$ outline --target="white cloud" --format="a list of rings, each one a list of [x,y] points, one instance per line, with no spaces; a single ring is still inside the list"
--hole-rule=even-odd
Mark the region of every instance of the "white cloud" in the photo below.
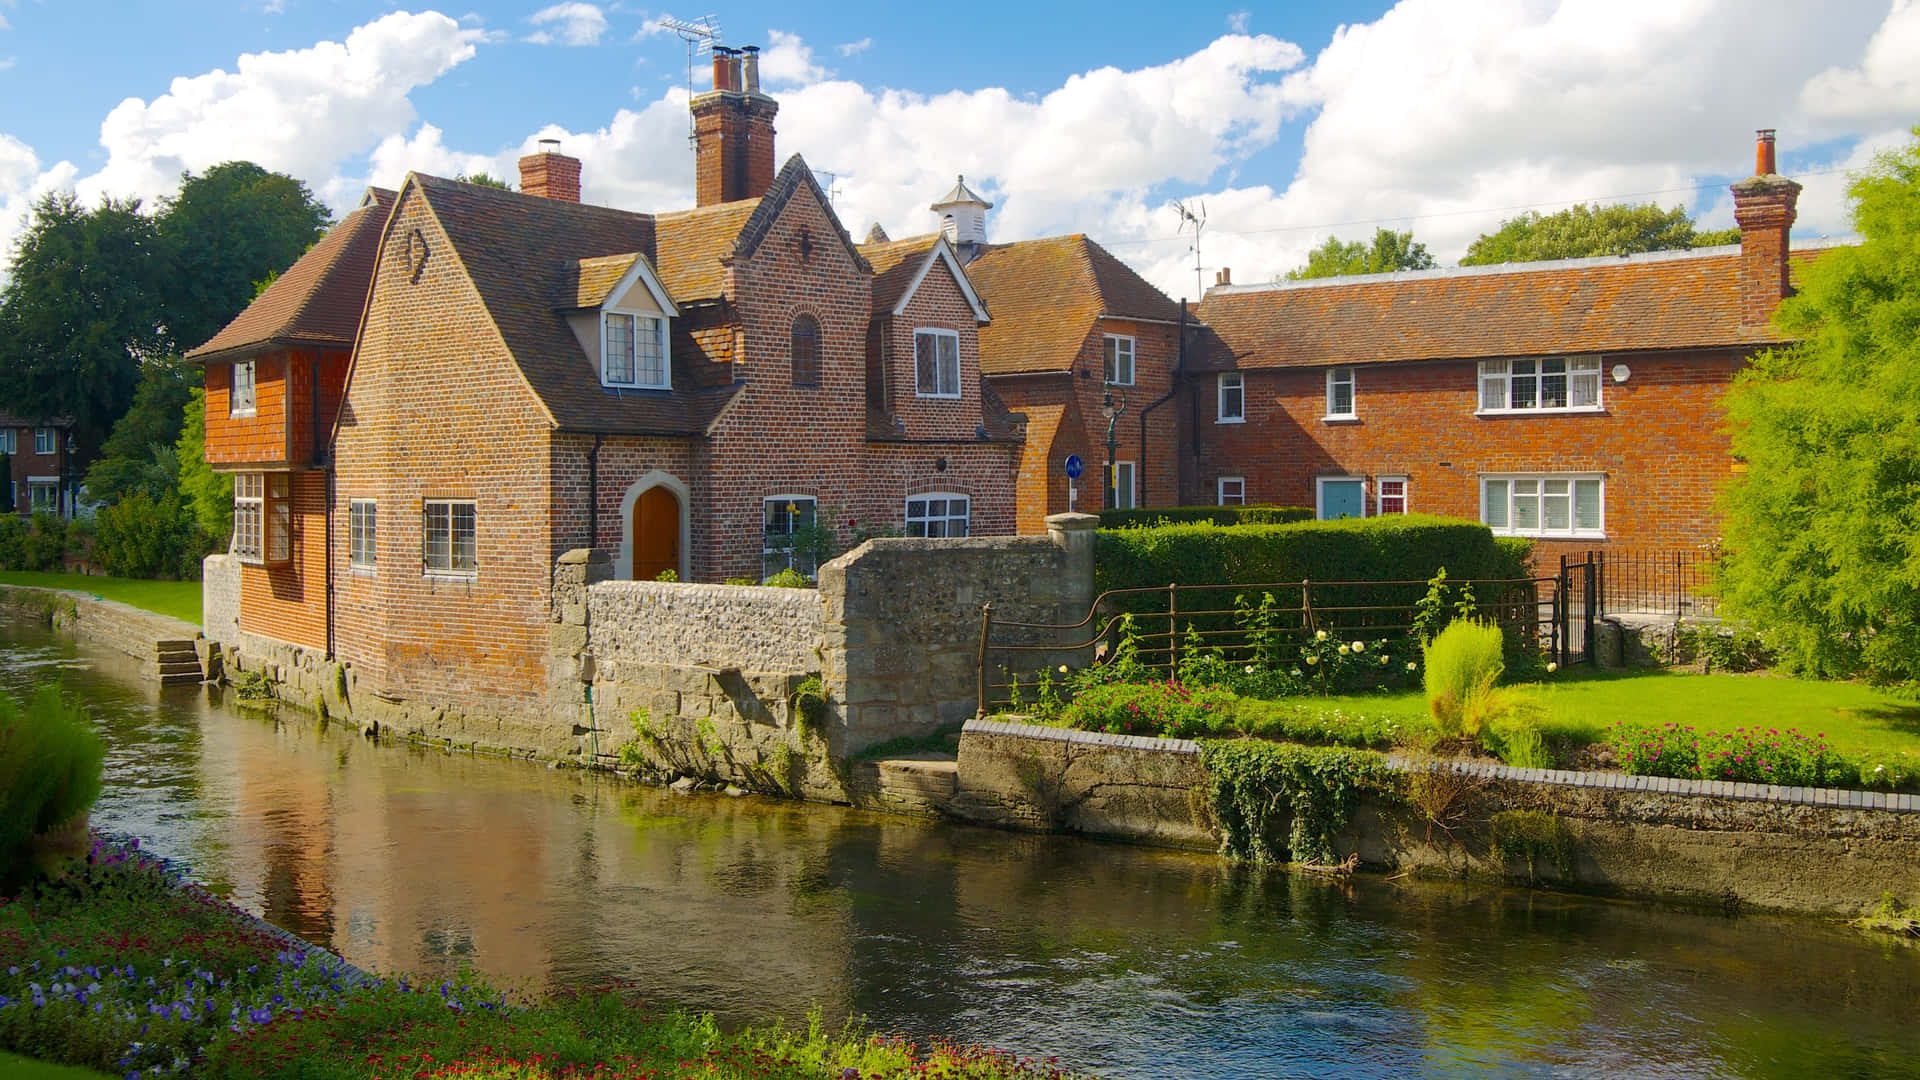
[[[13,57],[7,57],[0,60],[0,73],[11,69],[17,64],[17,58]]]
[[[1247,10],[1241,10],[1232,13],[1227,16],[1225,21],[1228,28],[1233,34],[1246,34],[1249,28],[1251,16],[1251,12]]]
[[[571,46],[596,46],[608,28],[608,19],[597,5],[581,2],[566,2],[547,7],[530,16],[528,21],[537,26],[551,27],[528,35],[524,40],[537,44],[557,44]]]
[[[1802,105],[1811,116],[1829,120],[1883,122],[1912,118],[1920,112],[1920,1],[1895,0],[1889,15],[1873,35],[1858,65],[1831,67],[1808,81],[1801,93]]]
[[[844,43],[836,46],[836,50],[842,57],[849,57],[866,52],[873,45],[873,38],[869,36],[853,42]]]
[[[776,29],[768,30],[770,44],[761,52],[760,65],[762,83],[766,86],[803,86],[815,83],[831,76],[832,72],[815,63],[812,49],[796,34]]]
[[[71,187],[76,170],[70,163],[62,162],[43,172],[36,153],[25,143],[9,135],[0,134],[0,267],[10,263],[15,242],[25,226],[33,203],[48,191]]]
[[[8,30],[11,29],[10,25],[4,15],[0,15],[0,31]]]
[[[266,0],[262,7],[263,14],[283,14],[285,10],[285,0]]]

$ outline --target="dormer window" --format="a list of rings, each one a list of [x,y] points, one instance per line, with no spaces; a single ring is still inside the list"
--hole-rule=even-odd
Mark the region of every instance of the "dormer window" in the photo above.
[[[655,389],[670,389],[667,321],[661,317],[608,311],[602,314],[603,337],[602,380],[604,386]]]

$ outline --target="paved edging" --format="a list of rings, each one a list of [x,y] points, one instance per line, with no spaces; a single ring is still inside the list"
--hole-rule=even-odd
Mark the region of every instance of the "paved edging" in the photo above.
[[[1909,794],[1645,776],[1615,772],[1517,768],[1505,764],[1471,761],[1434,761],[1427,767],[1491,780],[1570,787],[1833,808],[1920,813],[1920,795]],[[1195,740],[1099,733],[1042,725],[975,719],[965,723],[962,734],[1017,736],[1032,739],[1173,754],[1197,754],[1200,748]],[[1389,764],[1405,772],[1420,766],[1399,755],[1387,755]]]

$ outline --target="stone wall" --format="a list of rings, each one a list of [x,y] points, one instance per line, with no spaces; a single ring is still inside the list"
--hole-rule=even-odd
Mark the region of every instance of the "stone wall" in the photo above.
[[[977,712],[977,666],[983,605],[992,604],[995,619],[1033,623],[1070,624],[1085,615],[1092,602],[1093,548],[1097,517],[1065,513],[1048,518],[1048,536],[930,540],[898,538],[875,539],[821,567],[818,585],[826,616],[821,670],[829,698],[828,742],[834,757],[849,758],[867,747],[899,737],[922,736],[959,725]]]
[[[202,595],[203,605],[202,629],[207,638],[217,642],[235,641],[239,632],[241,581],[240,561],[236,557],[226,554],[208,555],[203,561]]]
[[[825,610],[818,590],[765,587],[631,581],[603,581],[587,589],[591,648],[603,678],[608,668],[619,669],[634,663],[686,665],[761,671],[818,671]]]
[[[1435,773],[1448,827],[1433,826],[1412,806],[1365,804],[1336,844],[1369,868],[1434,876],[1561,884],[1592,891],[1689,899],[1729,909],[1763,908],[1853,916],[1871,908],[1885,892],[1906,903],[1920,902],[1920,796],[1637,777],[1614,773],[1519,769],[1500,765],[1443,763]],[[945,812],[965,820],[1010,827],[1068,830],[1164,846],[1211,849],[1216,846],[1198,748],[1191,742],[1067,731],[976,719],[967,724],[960,740],[957,792]],[[1564,868],[1551,859],[1504,858],[1490,842],[1493,814],[1529,810],[1570,839],[1571,860]]]

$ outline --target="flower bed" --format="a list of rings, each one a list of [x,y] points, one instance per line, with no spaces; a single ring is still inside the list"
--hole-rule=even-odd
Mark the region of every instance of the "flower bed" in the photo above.
[[[183,1074],[234,1080],[295,1075],[308,1078],[467,1077],[509,1080],[684,1078],[852,1078],[941,1076],[959,1078],[1058,1077],[1060,1070],[980,1049],[938,1044],[923,1048],[854,1031],[826,1033],[816,1019],[806,1030],[721,1031],[709,1017],[644,1006],[622,986],[559,993],[536,1000],[516,1000],[477,980],[415,984],[402,977],[359,982],[315,953],[292,949],[198,886],[182,886],[153,859],[97,841],[81,868],[0,903],[0,1048],[136,1078]]]

